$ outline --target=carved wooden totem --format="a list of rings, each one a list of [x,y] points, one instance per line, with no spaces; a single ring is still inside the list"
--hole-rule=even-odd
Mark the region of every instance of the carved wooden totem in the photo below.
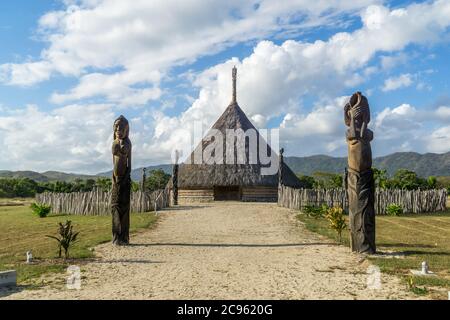
[[[353,252],[372,254],[376,253],[375,236],[375,209],[374,211],[375,190],[372,166],[372,155],[370,142],[373,140],[373,133],[368,127],[370,120],[370,111],[367,98],[358,93],[354,93],[345,107],[345,123],[349,128],[347,131],[346,138],[348,146],[348,171],[346,185],[349,203],[349,208],[351,239],[351,247]]]
[[[129,241],[130,209],[131,183],[131,163],[132,145],[129,136],[129,125],[128,121],[125,117],[121,116],[114,122],[114,139],[112,147],[113,161],[114,166],[112,178],[112,194],[111,199],[112,221],[113,244],[118,245],[127,245]]]

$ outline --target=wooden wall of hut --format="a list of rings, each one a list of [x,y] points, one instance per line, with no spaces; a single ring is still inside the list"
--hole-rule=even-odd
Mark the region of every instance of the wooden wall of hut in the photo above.
[[[214,201],[214,191],[211,187],[211,189],[179,189],[178,192],[178,203],[182,205],[182,204],[197,203],[211,202]]]
[[[242,190],[242,201],[247,202],[277,202],[278,196],[278,189],[279,188],[275,187],[253,186],[255,187],[243,187]]]

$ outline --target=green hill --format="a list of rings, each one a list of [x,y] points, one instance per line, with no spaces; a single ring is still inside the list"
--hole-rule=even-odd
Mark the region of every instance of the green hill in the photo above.
[[[169,174],[172,174],[172,165],[168,164],[164,164],[162,165],[150,166],[146,167],[147,173],[148,174],[151,170],[155,170],[160,169]],[[131,177],[133,181],[140,181],[142,178],[142,173],[143,167],[133,169],[131,173]],[[112,170],[110,171],[104,172],[97,174],[97,176],[104,177],[108,177],[108,178],[112,176]]]
[[[2,170],[0,173],[0,178],[28,178],[38,182],[61,181],[65,181],[69,182],[78,179],[97,179],[99,176],[90,175],[76,174],[59,172],[55,171],[49,171],[42,173],[31,171],[8,171]]]
[[[432,153],[422,154],[411,152],[403,152],[401,153],[395,153],[387,156],[379,157],[373,159],[373,166],[380,169],[386,169],[389,175],[393,174],[399,169],[406,169],[414,171],[420,176],[424,177],[433,176],[450,176],[450,152],[443,154],[436,154]],[[322,155],[317,156],[303,157],[286,157],[285,160],[294,172],[306,175],[310,175],[315,172],[320,171],[338,173],[342,173],[347,165],[347,158],[336,158]]]
[[[432,176],[450,176],[450,152],[443,154],[436,154],[432,153],[422,154],[411,152],[402,152],[380,157],[374,158],[373,162],[373,166],[380,169],[386,169],[389,175],[393,174],[399,169],[408,169],[414,171],[420,176],[425,177]],[[310,175],[318,171],[336,173],[342,173],[347,165],[347,158],[340,158],[323,155],[316,155],[307,157],[285,157],[285,161],[294,172],[306,175]],[[112,171],[105,172],[94,175],[89,175],[66,173],[54,171],[49,171],[42,173],[31,171],[0,171],[0,178],[22,178],[24,177],[32,179],[38,182],[57,181],[72,181],[76,179],[96,179],[99,177],[111,177]],[[167,164],[146,167],[148,172],[155,169],[160,169],[170,174],[172,171],[172,165]],[[132,171],[132,180],[139,181],[142,176],[142,168],[137,168]]]

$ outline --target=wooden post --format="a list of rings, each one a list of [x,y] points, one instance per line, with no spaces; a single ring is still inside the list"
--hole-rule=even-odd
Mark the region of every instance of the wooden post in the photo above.
[[[178,205],[178,177],[179,167],[178,162],[179,158],[179,154],[178,150],[175,150],[175,159],[172,172],[172,194],[173,200],[172,198],[173,204],[174,206]]]

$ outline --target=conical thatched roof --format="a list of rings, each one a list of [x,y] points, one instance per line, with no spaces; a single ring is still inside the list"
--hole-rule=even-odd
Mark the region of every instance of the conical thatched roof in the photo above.
[[[276,187],[278,184],[278,174],[266,175],[261,175],[261,168],[270,166],[268,165],[263,165],[260,160],[259,153],[260,148],[267,148],[266,154],[269,156],[274,152],[260,134],[239,106],[236,100],[235,81],[235,68],[233,71],[233,98],[230,104],[208,133],[202,140],[188,159],[179,167],[178,182],[180,188],[200,188],[204,187],[208,188],[216,186],[259,186]],[[239,164],[235,154],[233,164],[226,164],[226,139],[227,129],[241,129],[245,132],[252,128],[256,135],[257,150],[256,154],[250,151],[249,144],[249,138],[245,143],[245,154],[246,164]],[[212,129],[220,131],[223,137],[223,164],[207,164],[204,159],[199,164],[194,164],[194,153],[202,153],[208,145],[214,143],[214,139],[205,138],[211,136]],[[283,166],[283,184],[294,187],[301,187],[301,183],[295,175],[285,163]],[[251,155],[254,155],[257,161],[253,161],[253,164],[249,164]],[[238,141],[234,141],[233,145],[237,148]]]

